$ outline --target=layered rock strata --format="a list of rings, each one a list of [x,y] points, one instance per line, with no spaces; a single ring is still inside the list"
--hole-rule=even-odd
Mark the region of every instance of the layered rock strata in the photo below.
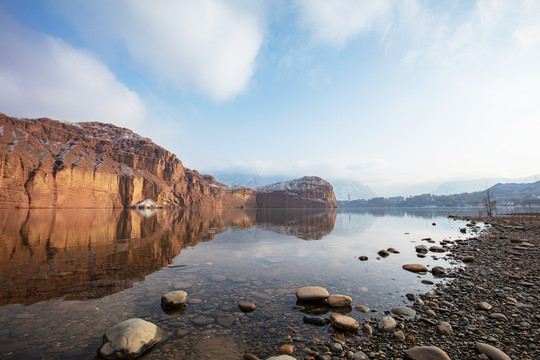
[[[337,206],[331,185],[319,178],[307,177],[285,183],[275,184],[276,191],[269,190],[272,186],[260,189],[260,199],[256,190],[251,188],[225,185],[216,181],[212,176],[200,174],[183,166],[181,161],[172,153],[128,129],[98,122],[72,123],[44,118],[36,119],[19,119],[0,114],[0,208],[126,208],[148,203],[156,207],[252,208],[261,207],[309,207],[332,208]]]

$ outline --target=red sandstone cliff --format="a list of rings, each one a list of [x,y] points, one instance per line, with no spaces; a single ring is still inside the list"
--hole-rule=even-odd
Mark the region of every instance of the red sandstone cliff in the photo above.
[[[0,114],[0,207],[9,208],[97,208],[130,207],[145,199],[152,199],[160,205],[180,207],[195,206],[219,208],[255,207],[255,192],[248,188],[232,188],[216,182],[213,177],[200,174],[196,171],[185,168],[175,155],[127,129],[95,122],[74,124],[48,119],[19,119]]]
[[[132,207],[148,198],[161,207],[249,208],[281,207],[290,208],[338,208],[331,184],[317,177],[309,177],[259,188],[259,195],[254,189],[242,187],[232,187],[216,182],[212,176],[202,175],[196,171],[185,168],[176,156],[151,141],[127,129],[97,122],[81,123],[72,123],[44,118],[36,119],[19,119],[0,114],[0,208],[121,208]]]

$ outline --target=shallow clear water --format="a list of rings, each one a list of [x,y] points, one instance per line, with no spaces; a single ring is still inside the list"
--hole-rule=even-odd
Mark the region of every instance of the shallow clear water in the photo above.
[[[168,331],[170,338],[147,355],[147,359],[178,358],[235,359],[245,351],[265,356],[271,355],[290,335],[300,349],[307,340],[327,338],[329,329],[302,323],[303,313],[295,308],[297,288],[310,285],[324,286],[331,293],[351,296],[354,305],[365,305],[376,311],[365,314],[353,309],[339,309],[361,321],[408,302],[404,294],[428,291],[431,286],[420,283],[421,278],[439,282],[429,274],[419,275],[402,270],[404,263],[422,263],[429,266],[456,266],[446,261],[443,254],[430,254],[424,259],[418,259],[413,247],[429,236],[435,241],[467,237],[458,231],[465,223],[445,218],[448,213],[457,214],[456,210],[343,210],[338,211],[262,210],[200,210],[143,212],[114,210],[0,210],[0,343],[0,358],[13,359],[39,358],[54,359],[94,358],[104,331],[118,322],[133,317],[140,317],[153,322]],[[166,315],[160,307],[160,298],[164,293],[178,289],[188,291],[188,301],[186,310]],[[252,313],[244,314],[235,306],[242,300],[253,301],[258,308]],[[378,258],[377,251],[391,247],[401,251],[384,259]],[[357,259],[362,254],[370,259],[364,263]],[[317,312],[331,314],[330,309],[318,308]],[[205,319],[212,324],[197,325]]]

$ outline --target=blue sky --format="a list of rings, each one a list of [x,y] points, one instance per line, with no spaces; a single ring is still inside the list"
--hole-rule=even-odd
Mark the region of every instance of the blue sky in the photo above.
[[[535,0],[497,1],[346,0],[192,1],[28,1],[0,0],[0,112],[19,117],[50,117],[73,121],[100,121],[128,127],[176,154],[186,166],[207,173],[225,170],[295,177],[314,174],[327,179],[352,179],[367,184],[379,195],[411,194],[433,190],[438,183],[449,180],[488,177],[520,177],[539,173],[540,95],[540,2]]]

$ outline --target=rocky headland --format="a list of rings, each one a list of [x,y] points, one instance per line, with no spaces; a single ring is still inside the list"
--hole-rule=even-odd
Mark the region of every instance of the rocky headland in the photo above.
[[[129,208],[147,200],[161,207],[253,208],[266,207],[337,208],[332,186],[318,177],[305,177],[286,184],[286,191],[261,189],[264,196],[258,198],[258,191],[251,188],[226,185],[218,182],[212,177],[184,167],[181,161],[172,153],[128,129],[98,122],[72,123],[44,118],[36,119],[19,119],[0,114],[0,208]]]

